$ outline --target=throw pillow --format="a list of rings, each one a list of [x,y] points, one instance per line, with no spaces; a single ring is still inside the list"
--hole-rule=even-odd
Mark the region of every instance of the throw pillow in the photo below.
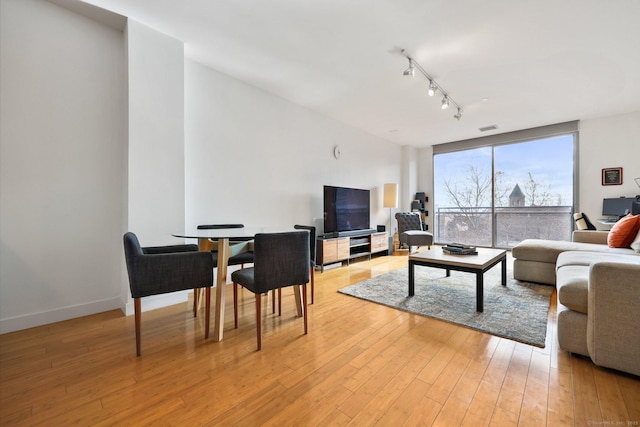
[[[636,253],[640,253],[640,231],[639,229],[638,233],[633,241],[630,245],[630,246]]]
[[[610,231],[607,237],[607,243],[609,247],[616,248],[624,248],[629,247],[634,240],[640,228],[640,215],[632,215],[630,214],[617,221]]]
[[[596,230],[596,228],[591,222],[588,218],[587,215],[581,212],[582,213],[574,213],[574,218],[577,230]]]

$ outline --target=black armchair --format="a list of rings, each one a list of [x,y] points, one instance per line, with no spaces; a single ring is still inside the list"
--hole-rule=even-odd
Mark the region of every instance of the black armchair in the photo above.
[[[433,234],[423,230],[420,214],[416,212],[397,212],[395,215],[398,225],[399,242],[408,246],[411,253],[411,246],[427,246],[430,250],[430,247],[433,243]]]
[[[298,285],[302,285],[302,308],[304,320],[304,333],[307,334],[307,306],[306,285],[309,281],[310,275],[310,253],[309,232],[305,230],[298,231],[277,233],[263,233],[255,235],[254,254],[254,266],[233,272],[231,277],[233,282],[234,296],[234,322],[236,329],[238,325],[238,284],[255,294],[256,311],[257,343],[258,350],[261,350],[261,295],[271,290]]]
[[[213,270],[214,264],[211,254],[207,252],[199,252],[197,245],[178,245],[158,247],[141,247],[137,237],[134,233],[128,232],[123,237],[125,255],[131,293],[134,302],[137,356],[141,356],[141,298],[148,296],[198,288],[206,288],[206,304],[205,339],[208,338],[210,318],[210,291],[213,284]]]

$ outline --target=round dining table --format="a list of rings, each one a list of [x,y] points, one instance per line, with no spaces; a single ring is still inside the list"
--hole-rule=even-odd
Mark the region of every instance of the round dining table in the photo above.
[[[254,227],[244,227],[240,228],[196,229],[171,234],[175,237],[189,239],[197,239],[200,251],[218,251],[218,260],[216,286],[216,295],[214,319],[214,341],[222,341],[224,332],[225,299],[228,261],[231,256],[247,251],[252,250],[253,240],[256,234],[290,231],[297,231],[292,228]],[[297,313],[301,317],[305,308],[302,303],[302,288],[298,284],[294,289]],[[233,246],[229,242],[234,242]]]

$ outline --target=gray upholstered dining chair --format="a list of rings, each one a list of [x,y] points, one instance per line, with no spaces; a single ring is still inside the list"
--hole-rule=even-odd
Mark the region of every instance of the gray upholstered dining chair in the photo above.
[[[294,225],[294,229],[303,230],[309,230],[310,246],[310,273],[311,295],[311,304],[314,304],[315,284],[315,274],[314,274],[316,263],[316,227],[312,226],[300,225]]]
[[[430,250],[430,247],[433,243],[433,234],[423,230],[422,221],[419,212],[397,212],[395,215],[398,225],[399,242],[408,246],[410,253],[413,246],[427,246]]]
[[[208,338],[210,318],[210,291],[213,284],[213,270],[214,264],[211,254],[207,252],[199,252],[197,245],[178,245],[154,247],[141,247],[137,236],[131,232],[126,232],[123,237],[125,255],[131,294],[134,301],[136,344],[136,355],[141,356],[141,298],[149,296],[191,289],[206,288],[206,296],[205,339]]]
[[[228,265],[241,265],[243,268],[245,264],[253,263],[253,251],[246,251],[238,254],[229,258]],[[198,225],[196,229],[219,229],[240,228],[244,228],[244,224],[209,224],[207,225]],[[213,256],[217,263],[217,251],[212,251]],[[230,244],[234,244],[236,242],[231,241]]]
[[[261,295],[269,291],[302,284],[302,297],[304,324],[304,334],[308,333],[306,287],[310,277],[310,257],[309,232],[305,230],[276,233],[260,233],[255,235],[254,252],[254,266],[238,270],[232,273],[234,300],[234,326],[238,328],[238,284],[255,294],[257,339],[257,349],[261,349],[262,336],[261,331]]]

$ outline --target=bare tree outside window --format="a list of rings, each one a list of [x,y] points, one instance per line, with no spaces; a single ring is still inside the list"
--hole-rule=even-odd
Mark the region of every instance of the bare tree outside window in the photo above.
[[[552,139],[502,146],[492,151],[490,156],[480,149],[436,155],[434,162],[435,210],[435,241],[443,243],[457,241],[482,246],[511,247],[526,238],[540,238],[558,240],[569,240],[572,227],[572,204],[563,205],[563,200],[571,200],[573,161],[572,155],[573,137],[562,140]],[[546,149],[557,150],[556,157],[562,157],[561,163],[550,161]],[[491,175],[491,156],[495,156],[494,164],[502,166]],[[451,156],[443,161],[439,160],[441,156]]]

